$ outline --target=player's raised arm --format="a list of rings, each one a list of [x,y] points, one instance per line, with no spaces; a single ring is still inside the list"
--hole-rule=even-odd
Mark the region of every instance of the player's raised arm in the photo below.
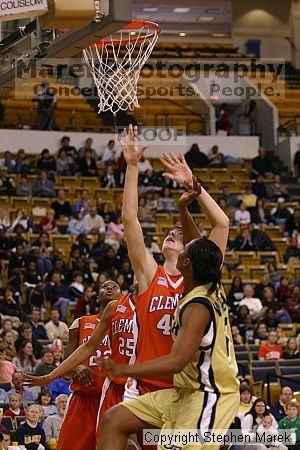
[[[74,370],[87,359],[95,354],[100,342],[104,339],[108,327],[108,323],[115,305],[116,301],[111,301],[106,307],[102,313],[101,318],[95,330],[88,341],[80,346],[65,360],[54,370],[48,375],[38,377],[24,374],[23,377],[23,384],[27,386],[46,386],[56,379]]]
[[[129,256],[139,287],[140,294],[146,291],[150,285],[157,268],[157,264],[152,256],[146,249],[142,229],[138,219],[138,164],[145,148],[138,148],[138,129],[130,124],[128,133],[124,128],[123,135],[123,140],[119,140],[127,165],[124,188],[123,200],[122,217]]]
[[[224,258],[226,250],[229,231],[229,219],[219,206],[202,186],[201,193],[197,198],[197,199],[203,211],[207,217],[212,227],[212,230],[209,239],[213,241],[220,249]],[[184,156],[180,154],[179,158],[173,154],[165,155],[161,160],[167,170],[167,172],[163,174],[168,178],[174,180],[183,185],[188,189],[191,189],[193,185],[193,175],[185,160]]]

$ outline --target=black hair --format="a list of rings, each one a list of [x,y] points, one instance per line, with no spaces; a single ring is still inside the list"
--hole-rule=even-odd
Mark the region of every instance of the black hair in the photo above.
[[[194,241],[189,245],[187,247],[187,257],[191,260],[194,278],[198,285],[202,285],[212,283],[212,285],[208,292],[211,295],[217,288],[221,281],[221,268],[223,257],[221,250],[215,243],[208,239],[201,238]]]
[[[256,424],[257,414],[255,410],[255,406],[259,403],[264,403],[265,407],[265,411],[263,414],[263,418],[265,415],[269,415],[268,411],[267,410],[268,405],[267,405],[266,401],[262,398],[257,398],[254,402],[250,410],[246,415],[251,415],[253,419],[253,425],[255,425]]]

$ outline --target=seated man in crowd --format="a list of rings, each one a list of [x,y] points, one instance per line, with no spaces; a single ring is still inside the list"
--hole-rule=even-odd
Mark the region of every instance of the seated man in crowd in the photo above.
[[[68,327],[66,323],[59,320],[60,316],[60,313],[58,309],[54,308],[52,308],[50,314],[50,320],[46,323],[45,328],[47,333],[48,339],[53,341],[58,338],[63,340],[67,340],[68,338]]]
[[[60,431],[62,425],[67,404],[68,396],[64,394],[59,394],[55,400],[55,404],[57,408],[57,414],[49,415],[45,420],[43,424],[43,428],[45,432],[46,440],[47,445],[49,445],[49,441],[52,439],[58,440],[59,435]]]
[[[270,410],[270,411],[278,422],[280,420],[283,419],[286,415],[286,407],[289,402],[293,399],[293,392],[291,388],[287,386],[281,388],[279,399],[276,403],[273,404]]]
[[[35,375],[40,376],[47,375],[52,372],[55,368],[54,361],[54,356],[52,350],[49,348],[44,348],[42,351],[41,362],[36,365],[34,372]]]

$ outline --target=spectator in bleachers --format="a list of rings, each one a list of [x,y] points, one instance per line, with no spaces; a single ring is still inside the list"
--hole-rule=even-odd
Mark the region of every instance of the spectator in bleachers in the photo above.
[[[41,313],[39,308],[35,307],[33,307],[31,311],[30,318],[29,322],[32,328],[32,338],[36,340],[46,340],[47,338],[47,334],[44,325],[41,321]]]
[[[244,417],[251,409],[253,405],[252,396],[253,398],[253,393],[251,387],[247,385],[241,385],[240,388],[240,403],[239,407],[238,414],[237,414],[241,421]]]
[[[67,156],[72,158],[74,166],[74,168],[76,168],[76,164],[78,160],[78,153],[75,147],[69,144],[71,140],[69,136],[63,136],[61,140],[61,146],[59,150],[58,151],[58,155],[61,150],[65,150],[67,154]]]
[[[33,348],[32,344],[30,340],[25,340],[19,345],[18,356],[14,358],[13,358],[12,362],[17,368],[17,369],[23,373],[33,373],[36,365],[36,360],[34,355]]]
[[[274,331],[270,331],[268,337],[267,342],[263,344],[260,346],[258,354],[259,360],[264,361],[275,361],[281,359],[283,355],[283,350],[281,345],[277,343],[278,337],[276,332]]]
[[[5,166],[0,166],[0,195],[3,196],[9,196],[13,195],[14,191],[14,187],[15,187],[13,179],[8,176],[7,169]]]
[[[293,392],[291,388],[287,386],[286,387],[282,387],[280,392],[279,399],[271,408],[270,411],[273,415],[277,421],[279,421],[284,417],[286,416],[286,406],[293,398]]]
[[[247,228],[243,230],[242,230],[241,234],[237,236],[233,244],[233,249],[239,251],[252,251],[256,250],[256,249],[252,240],[251,235],[248,228]]]
[[[65,411],[67,406],[68,396],[64,394],[61,394],[56,397],[55,403],[57,408],[57,413],[53,415],[49,415],[45,420],[43,424],[43,428],[45,432],[46,442],[49,446],[49,441],[55,439],[57,442],[59,435],[60,431],[64,418]]]
[[[274,289],[278,289],[276,288],[279,287],[280,283],[280,280],[283,274],[282,271],[278,270],[276,263],[273,259],[273,262],[272,260],[267,263],[266,268],[269,274],[271,283],[274,287]]]
[[[84,290],[83,296],[81,296],[78,300],[76,307],[75,314],[75,318],[78,318],[85,315],[92,315],[96,314],[96,308],[97,304],[96,299],[96,293],[93,288],[92,286],[86,286]]]
[[[18,369],[14,361],[8,361],[6,358],[6,349],[4,344],[0,343],[0,383],[12,383],[12,378],[14,373],[18,371]]]
[[[148,158],[147,160],[144,155],[143,155],[140,160],[138,164],[139,170],[139,174],[143,174],[148,170],[153,170],[153,168]]]
[[[255,320],[250,316],[252,315],[247,315],[244,320],[244,338],[245,342],[249,344],[253,344],[254,342]]]
[[[271,308],[275,310],[279,309],[280,305],[275,295],[273,287],[266,286],[263,290],[263,296],[261,297],[262,303],[265,308]]]
[[[98,267],[97,271],[100,272],[108,272],[108,274],[113,275],[114,270],[119,268],[119,261],[116,255],[116,253],[114,249],[110,246],[106,249],[104,257],[100,260],[98,262]]]
[[[17,331],[13,328],[14,326],[13,322],[12,317],[8,317],[4,319],[2,318],[2,327],[0,330],[0,335],[2,339],[3,333],[7,332],[5,331],[10,331],[13,333],[14,337],[14,341],[16,341],[18,339],[19,335],[18,331]],[[17,321],[19,325],[19,320],[17,320]]]
[[[51,278],[51,282],[46,285],[45,292],[47,299],[50,301],[54,308],[58,308],[61,314],[62,320],[66,320],[68,305],[72,305],[74,303],[69,297],[68,288],[66,284],[62,283],[61,275],[58,271],[53,271]]]
[[[254,338],[256,345],[257,343],[261,344],[267,340],[268,336],[268,331],[267,327],[265,323],[261,323],[257,324],[254,334]]]
[[[8,173],[10,174],[15,172],[15,165],[16,163],[14,159],[13,158],[12,153],[8,150],[4,152],[3,156],[4,157],[0,159],[0,165],[6,167]]]
[[[0,302],[0,313],[5,316],[11,316],[11,318],[13,318],[22,319],[24,315],[21,307],[20,300],[19,296],[20,296],[19,292],[14,292],[14,290],[11,285],[7,285],[4,294],[3,298]]]
[[[292,290],[291,295],[291,297],[286,300],[286,307],[289,314],[293,322],[297,323],[300,319],[300,289],[299,285],[295,285]]]
[[[50,348],[45,348],[42,350],[41,361],[37,363],[34,370],[34,374],[38,376],[48,375],[50,373],[55,369],[54,361],[54,357],[53,353]]]
[[[76,200],[73,206],[73,211],[77,213],[80,212],[84,215],[88,214],[92,206],[91,202],[89,198],[89,193],[87,189],[83,189],[81,193],[81,198],[80,200]]]
[[[53,404],[52,403],[52,394],[50,390],[46,389],[42,389],[39,394],[38,397],[38,403],[42,406],[44,415],[45,418],[49,416],[50,415],[55,414],[57,413],[57,409],[55,405]]]
[[[279,430],[285,431],[290,430],[290,436],[294,435],[295,440],[294,441],[295,445],[290,447],[295,448],[295,450],[299,450],[300,446],[300,426],[299,407],[299,403],[296,401],[290,401],[286,406],[286,416],[279,421],[278,426]]]
[[[85,215],[83,219],[83,223],[84,229],[86,233],[91,234],[105,233],[105,224],[103,218],[99,215],[97,214],[97,210],[95,206],[92,206],[89,213]]]
[[[2,389],[0,389],[0,398],[2,402],[4,402],[8,403],[9,399],[9,395],[14,394],[12,393],[17,393],[20,395],[23,406],[30,402],[33,402],[36,398],[36,394],[34,393],[38,390],[35,388],[29,388],[23,387],[22,382],[22,376],[20,371],[16,371],[12,374],[12,378],[11,382],[13,386],[8,392],[7,392]]]
[[[22,175],[19,181],[16,185],[16,189],[15,194],[16,196],[27,197],[31,197],[32,195],[32,188],[28,181],[27,177],[26,175]]]
[[[251,218],[250,213],[246,208],[246,204],[242,201],[240,201],[239,205],[239,209],[236,210],[234,216],[235,223],[238,225],[247,225],[251,223]]]
[[[84,150],[84,154],[83,158],[79,160],[78,171],[81,176],[88,177],[94,177],[98,176],[98,173],[96,161],[93,157],[92,155],[92,151],[89,149]]]
[[[207,156],[209,161],[209,166],[211,167],[215,167],[218,165],[218,161],[219,149],[218,145],[214,145],[211,149]]]
[[[157,211],[163,213],[175,213],[178,211],[177,206],[174,200],[174,199],[171,198],[170,194],[170,190],[168,187],[164,187],[162,191],[162,195],[158,200],[157,207]]]
[[[110,202],[103,202],[102,199],[98,199],[97,204],[97,211],[99,215],[103,217],[105,224],[109,225],[108,224],[111,220],[114,214],[113,209],[112,211],[112,206]]]
[[[74,271],[72,277],[72,281],[68,289],[68,294],[71,300],[75,301],[77,302],[79,297],[83,296],[84,288],[83,279],[83,275],[82,273],[78,271]]]
[[[114,169],[112,165],[110,165],[105,168],[105,172],[104,173],[101,177],[100,182],[101,182],[101,186],[106,189],[111,188],[113,188],[117,186],[117,181],[114,173]]]
[[[0,226],[2,226],[7,231],[10,226],[10,221],[9,212],[7,210],[0,208]]]
[[[268,446],[260,444],[251,446],[257,449],[267,450],[269,448],[272,450],[288,450],[288,447],[280,442],[279,438],[279,434],[277,429],[273,424],[272,416],[269,414],[263,417],[262,423],[258,426],[257,431],[257,438],[258,442],[262,442],[262,439]],[[272,445],[270,447],[269,444],[271,441]]]
[[[252,187],[253,194],[255,194],[257,198],[266,199],[268,196],[267,188],[265,183],[264,180],[263,176],[259,174],[256,178],[256,180]]]
[[[68,224],[67,231],[68,234],[77,235],[83,234],[85,231],[84,223],[83,220],[83,216],[82,212],[74,212],[73,215]]]
[[[65,198],[65,190],[63,189],[59,189],[57,195],[57,199],[52,203],[51,207],[55,212],[55,219],[60,220],[67,219],[65,218],[70,218],[72,214],[72,210],[70,202]]]
[[[274,288],[270,281],[270,277],[268,273],[263,273],[261,279],[260,283],[256,284],[255,289],[255,296],[261,299],[263,298],[263,295],[265,287],[269,287],[273,289],[274,291]]]
[[[227,296],[227,302],[229,309],[229,311],[236,315],[239,306],[240,300],[242,300],[244,296],[244,288],[242,280],[240,276],[234,276],[232,282],[230,289]]]
[[[28,241],[25,239],[23,235],[25,231],[25,229],[22,224],[17,224],[14,229],[14,231],[15,235],[10,238],[10,244],[13,252],[16,251],[16,247],[19,245],[21,245],[26,251],[28,246]]]
[[[55,217],[55,212],[53,209],[49,209],[46,216],[41,218],[40,222],[39,227],[40,230],[49,234],[56,233],[58,230],[57,223]]]
[[[249,314],[254,318],[259,317],[259,316],[262,312],[263,308],[263,306],[260,299],[258,298],[253,297],[254,292],[253,288],[250,284],[246,284],[244,288],[244,297],[240,302],[239,306],[241,307],[241,306],[245,305],[247,306],[249,310]]]
[[[245,305],[240,306],[239,304],[238,314],[237,312],[237,318],[236,322],[243,337],[245,336],[245,326],[244,321],[247,316],[250,316],[248,307]]]
[[[295,233],[300,233],[300,209],[295,207],[294,214],[291,214],[290,217],[288,217],[285,223],[285,232],[290,236],[291,236]]]
[[[122,218],[120,213],[116,213],[113,217],[111,222],[108,224],[107,231],[108,236],[110,236],[119,239],[123,237],[124,237],[124,226],[122,222]]]
[[[70,389],[69,389],[71,382],[71,378],[67,377],[61,377],[49,384],[48,388],[52,393],[54,401],[59,395],[64,394],[69,397],[71,393]]]
[[[23,445],[27,450],[38,450],[39,444],[45,446],[46,444],[45,433],[38,423],[40,419],[40,410],[39,405],[32,404],[28,408],[26,414],[26,421],[24,424],[20,425],[18,429],[13,433],[12,437],[12,441],[18,442],[19,445]]]
[[[219,117],[216,124],[217,130],[221,130],[227,134],[225,135],[230,135],[230,131],[232,127],[229,111],[229,108],[227,103],[223,103],[220,108]]]
[[[261,175],[266,178],[271,178],[273,174],[273,166],[272,161],[268,158],[266,154],[266,150],[262,147],[261,146],[258,150],[258,156],[252,159],[252,177],[255,178],[259,175]]]
[[[63,350],[62,341],[59,339],[55,339],[52,344],[51,349],[53,351],[54,359],[54,365],[57,367],[62,363],[64,354]]]
[[[224,186],[222,189],[222,198],[224,198],[226,202],[227,207],[233,209],[233,210],[239,207],[240,201],[235,195],[231,194],[228,186]]]
[[[116,163],[116,156],[115,141],[113,140],[109,140],[109,141],[103,152],[102,157],[102,161],[107,167],[107,165],[111,165]]]
[[[75,172],[74,161],[72,157],[67,155],[67,151],[65,149],[61,149],[58,153],[56,160],[56,175],[63,176],[70,176],[75,175]]]
[[[48,233],[46,232],[41,232],[38,239],[32,243],[32,250],[35,254],[31,258],[36,262],[37,272],[42,276],[51,273],[52,269],[52,249]]]
[[[48,149],[43,149],[41,153],[41,157],[40,158],[37,162],[36,168],[40,171],[46,171],[50,176],[52,175],[53,176],[56,172],[56,162],[54,158],[50,153]]]
[[[286,221],[286,220],[290,219],[291,215],[292,215],[291,211],[287,206],[286,208],[285,200],[282,196],[277,199],[277,207],[273,208],[271,212],[271,221],[276,224],[279,225],[284,225]]]
[[[256,205],[257,200],[257,196],[253,193],[252,188],[252,186],[246,186],[245,189],[245,193],[240,196],[240,198],[245,204],[247,209],[248,208],[254,208]]]
[[[287,343],[288,339],[285,332],[280,325],[278,325],[275,331],[276,331],[277,337],[277,343],[282,345],[284,347]],[[282,320],[279,320],[280,324],[282,323],[286,323]]]
[[[13,418],[23,416],[24,418],[26,414],[24,409],[21,406],[21,397],[18,393],[14,393],[9,395],[9,409],[5,410],[4,412],[4,416]]]
[[[298,345],[295,337],[290,337],[287,342],[286,347],[283,353],[283,359],[299,359],[300,357],[299,347]]]
[[[98,160],[98,156],[96,151],[93,147],[92,149],[93,141],[93,139],[89,137],[85,141],[84,146],[79,148],[78,153],[79,160],[83,158],[84,156],[85,150],[90,150],[92,154],[93,159],[96,161]]]
[[[291,288],[289,284],[289,279],[287,276],[283,275],[280,279],[280,284],[278,288],[277,289],[276,294],[279,301],[280,302],[284,303],[291,295]]]
[[[289,239],[289,245],[286,249],[284,256],[283,254],[283,259],[286,264],[298,264],[300,261],[300,240],[298,243],[298,240],[296,236]]]
[[[31,217],[26,216],[25,211],[22,209],[18,209],[16,212],[16,217],[8,230],[8,232],[13,232],[11,231],[17,232],[17,230],[15,229],[17,225],[21,225],[23,228],[23,233],[24,231],[28,232],[32,232],[34,228],[34,225]]]
[[[238,326],[234,325],[231,328],[232,335],[233,341],[235,345],[239,345],[243,344],[243,339],[240,333]]]
[[[60,313],[58,309],[56,308],[52,308],[50,314],[50,320],[45,324],[45,328],[47,333],[48,339],[53,341],[54,340],[58,338],[63,340],[67,340],[68,338],[68,327],[65,322],[60,321]]]
[[[243,433],[248,434],[252,431],[255,431],[260,424],[261,424],[264,417],[269,414],[268,410],[268,406],[266,402],[263,398],[257,398],[254,402],[249,412],[245,414],[245,415],[241,422],[242,428]],[[272,424],[275,429],[277,429],[277,423],[275,418],[271,414],[272,420]]]
[[[56,191],[55,192],[55,187],[53,181],[47,178],[47,172],[43,170],[39,173],[39,177],[35,182],[33,186],[33,195],[37,196],[38,197],[55,197]]]
[[[202,152],[201,151],[198,145],[199,144],[193,143],[189,151],[185,153],[185,159],[188,166],[193,170],[193,169],[206,167],[209,165],[209,160],[206,154]]]
[[[15,341],[16,339],[14,334],[13,331],[8,330],[3,332],[1,336],[2,342],[0,342],[4,345],[6,352],[6,360],[8,361],[12,361],[12,360],[16,355],[17,357],[17,351],[15,345]]]
[[[26,159],[27,157],[25,152],[24,149],[19,149],[17,153],[16,158],[15,173],[21,174],[25,174],[29,172],[30,168],[29,169],[29,165],[26,161]]]
[[[270,221],[270,214],[268,210],[264,207],[264,200],[258,197],[256,202],[255,209],[254,207],[251,211],[251,219],[252,223],[259,225],[265,225],[269,223]]]
[[[278,198],[283,197],[286,201],[288,198],[288,191],[286,187],[282,186],[281,182],[281,178],[279,174],[274,174],[274,178],[272,183],[268,185],[268,195],[271,201],[277,201]]]
[[[110,246],[109,244],[105,242],[105,234],[103,233],[99,233],[97,239],[96,243],[93,246],[91,252],[91,256],[92,258],[96,263],[104,257],[106,251]]]
[[[141,223],[148,223],[155,222],[155,218],[153,210],[148,207],[146,201],[145,197],[140,197],[138,203],[139,204],[138,209],[138,218]]]
[[[30,341],[32,344],[35,358],[38,359],[41,357],[42,348],[38,341],[37,340],[33,338],[32,325],[28,322],[24,322],[21,327],[20,330],[20,335],[16,342],[16,348],[18,352],[22,343],[25,342]]]

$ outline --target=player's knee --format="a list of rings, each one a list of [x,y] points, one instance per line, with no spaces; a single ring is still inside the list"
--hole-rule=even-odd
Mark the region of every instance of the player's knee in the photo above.
[[[119,405],[116,405],[109,409],[104,415],[102,423],[102,429],[106,430],[111,429],[117,427],[120,429],[122,422],[122,412],[120,409]]]

